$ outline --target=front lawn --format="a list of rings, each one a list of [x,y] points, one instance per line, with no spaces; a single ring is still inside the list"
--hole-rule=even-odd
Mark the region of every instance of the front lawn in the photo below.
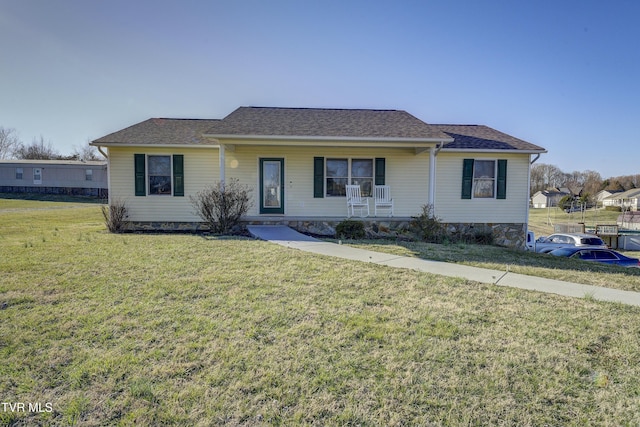
[[[368,241],[354,241],[345,243],[365,249],[399,255],[417,257],[432,260],[458,263],[473,266],[560,280],[571,282],[640,292],[640,268],[627,268],[580,260],[557,257],[547,254],[540,254],[519,250],[503,248],[495,246],[460,244],[433,244],[418,242],[372,240]],[[626,251],[626,255],[637,258],[640,253]]]
[[[310,254],[255,240],[206,238],[194,235],[109,234],[105,230],[98,205],[88,205],[62,209],[32,201],[8,209],[0,198],[0,396],[4,403],[24,403],[26,411],[15,405],[0,405],[1,425],[502,425],[637,425],[640,421],[640,328],[638,308],[586,299],[565,298]]]

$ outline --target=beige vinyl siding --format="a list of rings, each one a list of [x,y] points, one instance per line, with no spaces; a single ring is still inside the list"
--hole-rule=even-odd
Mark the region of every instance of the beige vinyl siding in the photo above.
[[[125,203],[130,221],[155,221],[198,222],[202,220],[194,213],[188,196],[195,194],[209,185],[215,184],[219,179],[219,169],[218,150],[211,148],[184,148],[177,146],[168,148],[147,148],[143,147],[125,148],[109,148],[110,172],[110,197],[112,201],[119,200]],[[178,197],[163,195],[135,196],[134,179],[134,154],[172,155],[179,154],[184,155],[184,197]]]
[[[253,189],[254,203],[248,215],[259,216],[259,158],[285,158],[285,216],[334,217],[346,216],[347,210],[345,197],[333,197],[313,198],[313,168],[314,157],[337,158],[374,158],[381,157],[386,159],[386,184],[391,186],[391,192],[395,202],[395,216],[412,216],[418,213],[421,205],[427,203],[428,192],[429,158],[428,152],[416,155],[414,149],[368,149],[329,147],[304,147],[282,146],[278,147],[260,146],[236,146],[234,151],[226,151],[226,177],[238,177],[241,182]],[[371,215],[373,216],[373,200],[370,200]]]
[[[441,151],[437,157],[436,178],[435,213],[443,222],[459,223],[526,223],[528,203],[528,179],[530,155],[490,153],[449,153]],[[506,199],[461,199],[463,158],[494,160],[507,159],[507,190]]]
[[[414,149],[404,148],[361,148],[237,145],[232,149],[226,150],[226,178],[237,178],[252,190],[253,205],[247,215],[259,217],[259,158],[283,158],[285,163],[285,217],[345,217],[347,211],[345,197],[313,198],[313,157],[338,158],[386,158],[386,184],[390,186],[395,205],[395,217],[407,217],[417,215],[428,200],[429,168],[429,151],[416,155]],[[184,148],[176,146],[167,148],[110,148],[111,187],[110,194],[113,200],[123,200],[127,207],[130,221],[171,221],[183,222],[201,221],[194,213],[188,197],[219,181],[219,154],[216,148]],[[435,202],[435,213],[443,222],[482,223],[526,223],[528,188],[529,155],[482,153],[449,153],[441,151],[437,157],[437,172]],[[185,196],[134,196],[134,157],[135,153],[167,155],[184,154]],[[461,199],[462,165],[465,158],[498,160],[507,158],[507,199]],[[373,200],[370,200],[371,216],[373,216]]]

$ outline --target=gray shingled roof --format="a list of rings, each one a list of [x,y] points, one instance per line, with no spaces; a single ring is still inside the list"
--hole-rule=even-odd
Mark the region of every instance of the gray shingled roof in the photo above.
[[[94,145],[118,144],[129,145],[209,145],[214,142],[203,135],[221,138],[245,137],[249,136],[269,138],[288,137],[340,139],[372,139],[430,141],[454,141],[445,143],[443,149],[516,150],[546,152],[543,148],[482,125],[430,125],[402,110],[329,109],[250,107],[240,107],[223,119],[182,119],[152,118],[95,140]]]
[[[170,144],[197,145],[205,145],[213,143],[202,136],[211,126],[220,120],[175,119],[161,118],[152,118],[92,141],[97,145],[116,143],[142,145],[166,145]]]
[[[208,134],[215,136],[228,136],[305,137],[395,139],[448,140],[448,136],[406,112],[398,110],[334,109],[294,108],[240,107],[210,128]]]
[[[614,194],[613,194],[605,199],[613,200],[624,199],[634,198],[640,196],[640,189],[636,188],[632,189],[626,191]]]
[[[454,141],[444,145],[443,149],[468,149],[491,150],[507,150],[546,151],[545,149],[483,125],[443,125],[440,124],[432,126],[452,137]]]

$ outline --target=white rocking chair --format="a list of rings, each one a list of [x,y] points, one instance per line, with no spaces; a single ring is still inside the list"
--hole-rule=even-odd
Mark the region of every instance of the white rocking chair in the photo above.
[[[392,217],[394,214],[394,204],[390,194],[390,187],[386,185],[375,185],[374,188],[374,215],[378,217],[378,210],[387,211],[389,217]]]
[[[359,185],[346,185],[346,193],[348,213],[349,218],[354,215],[356,210],[359,210],[360,216],[361,217],[369,216],[369,206],[368,199],[361,197],[361,191]],[[366,215],[364,215],[365,209],[366,211]]]

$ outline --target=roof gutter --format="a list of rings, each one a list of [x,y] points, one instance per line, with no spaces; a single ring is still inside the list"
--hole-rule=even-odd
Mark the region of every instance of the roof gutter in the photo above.
[[[299,141],[303,140],[310,141],[362,142],[400,142],[415,143],[419,142],[426,143],[438,143],[453,142],[454,138],[431,138],[381,137],[357,137],[335,136],[305,136],[301,135],[297,136],[283,135],[246,135],[224,134],[203,134],[203,137],[218,139],[227,139],[256,140]]]
[[[142,147],[151,148],[174,148],[178,147],[189,148],[217,148],[220,146],[217,144],[164,144],[142,143],[135,144],[127,143],[97,143],[93,142],[88,145],[99,147],[119,147],[123,148],[134,147],[138,148]]]
[[[443,148],[444,151],[449,152],[453,152],[468,153],[472,152],[485,153],[506,153],[529,154],[537,154],[538,156],[543,153],[547,153],[547,150],[541,149],[543,150],[534,150],[510,149],[476,149],[468,148],[470,149],[448,148]]]

